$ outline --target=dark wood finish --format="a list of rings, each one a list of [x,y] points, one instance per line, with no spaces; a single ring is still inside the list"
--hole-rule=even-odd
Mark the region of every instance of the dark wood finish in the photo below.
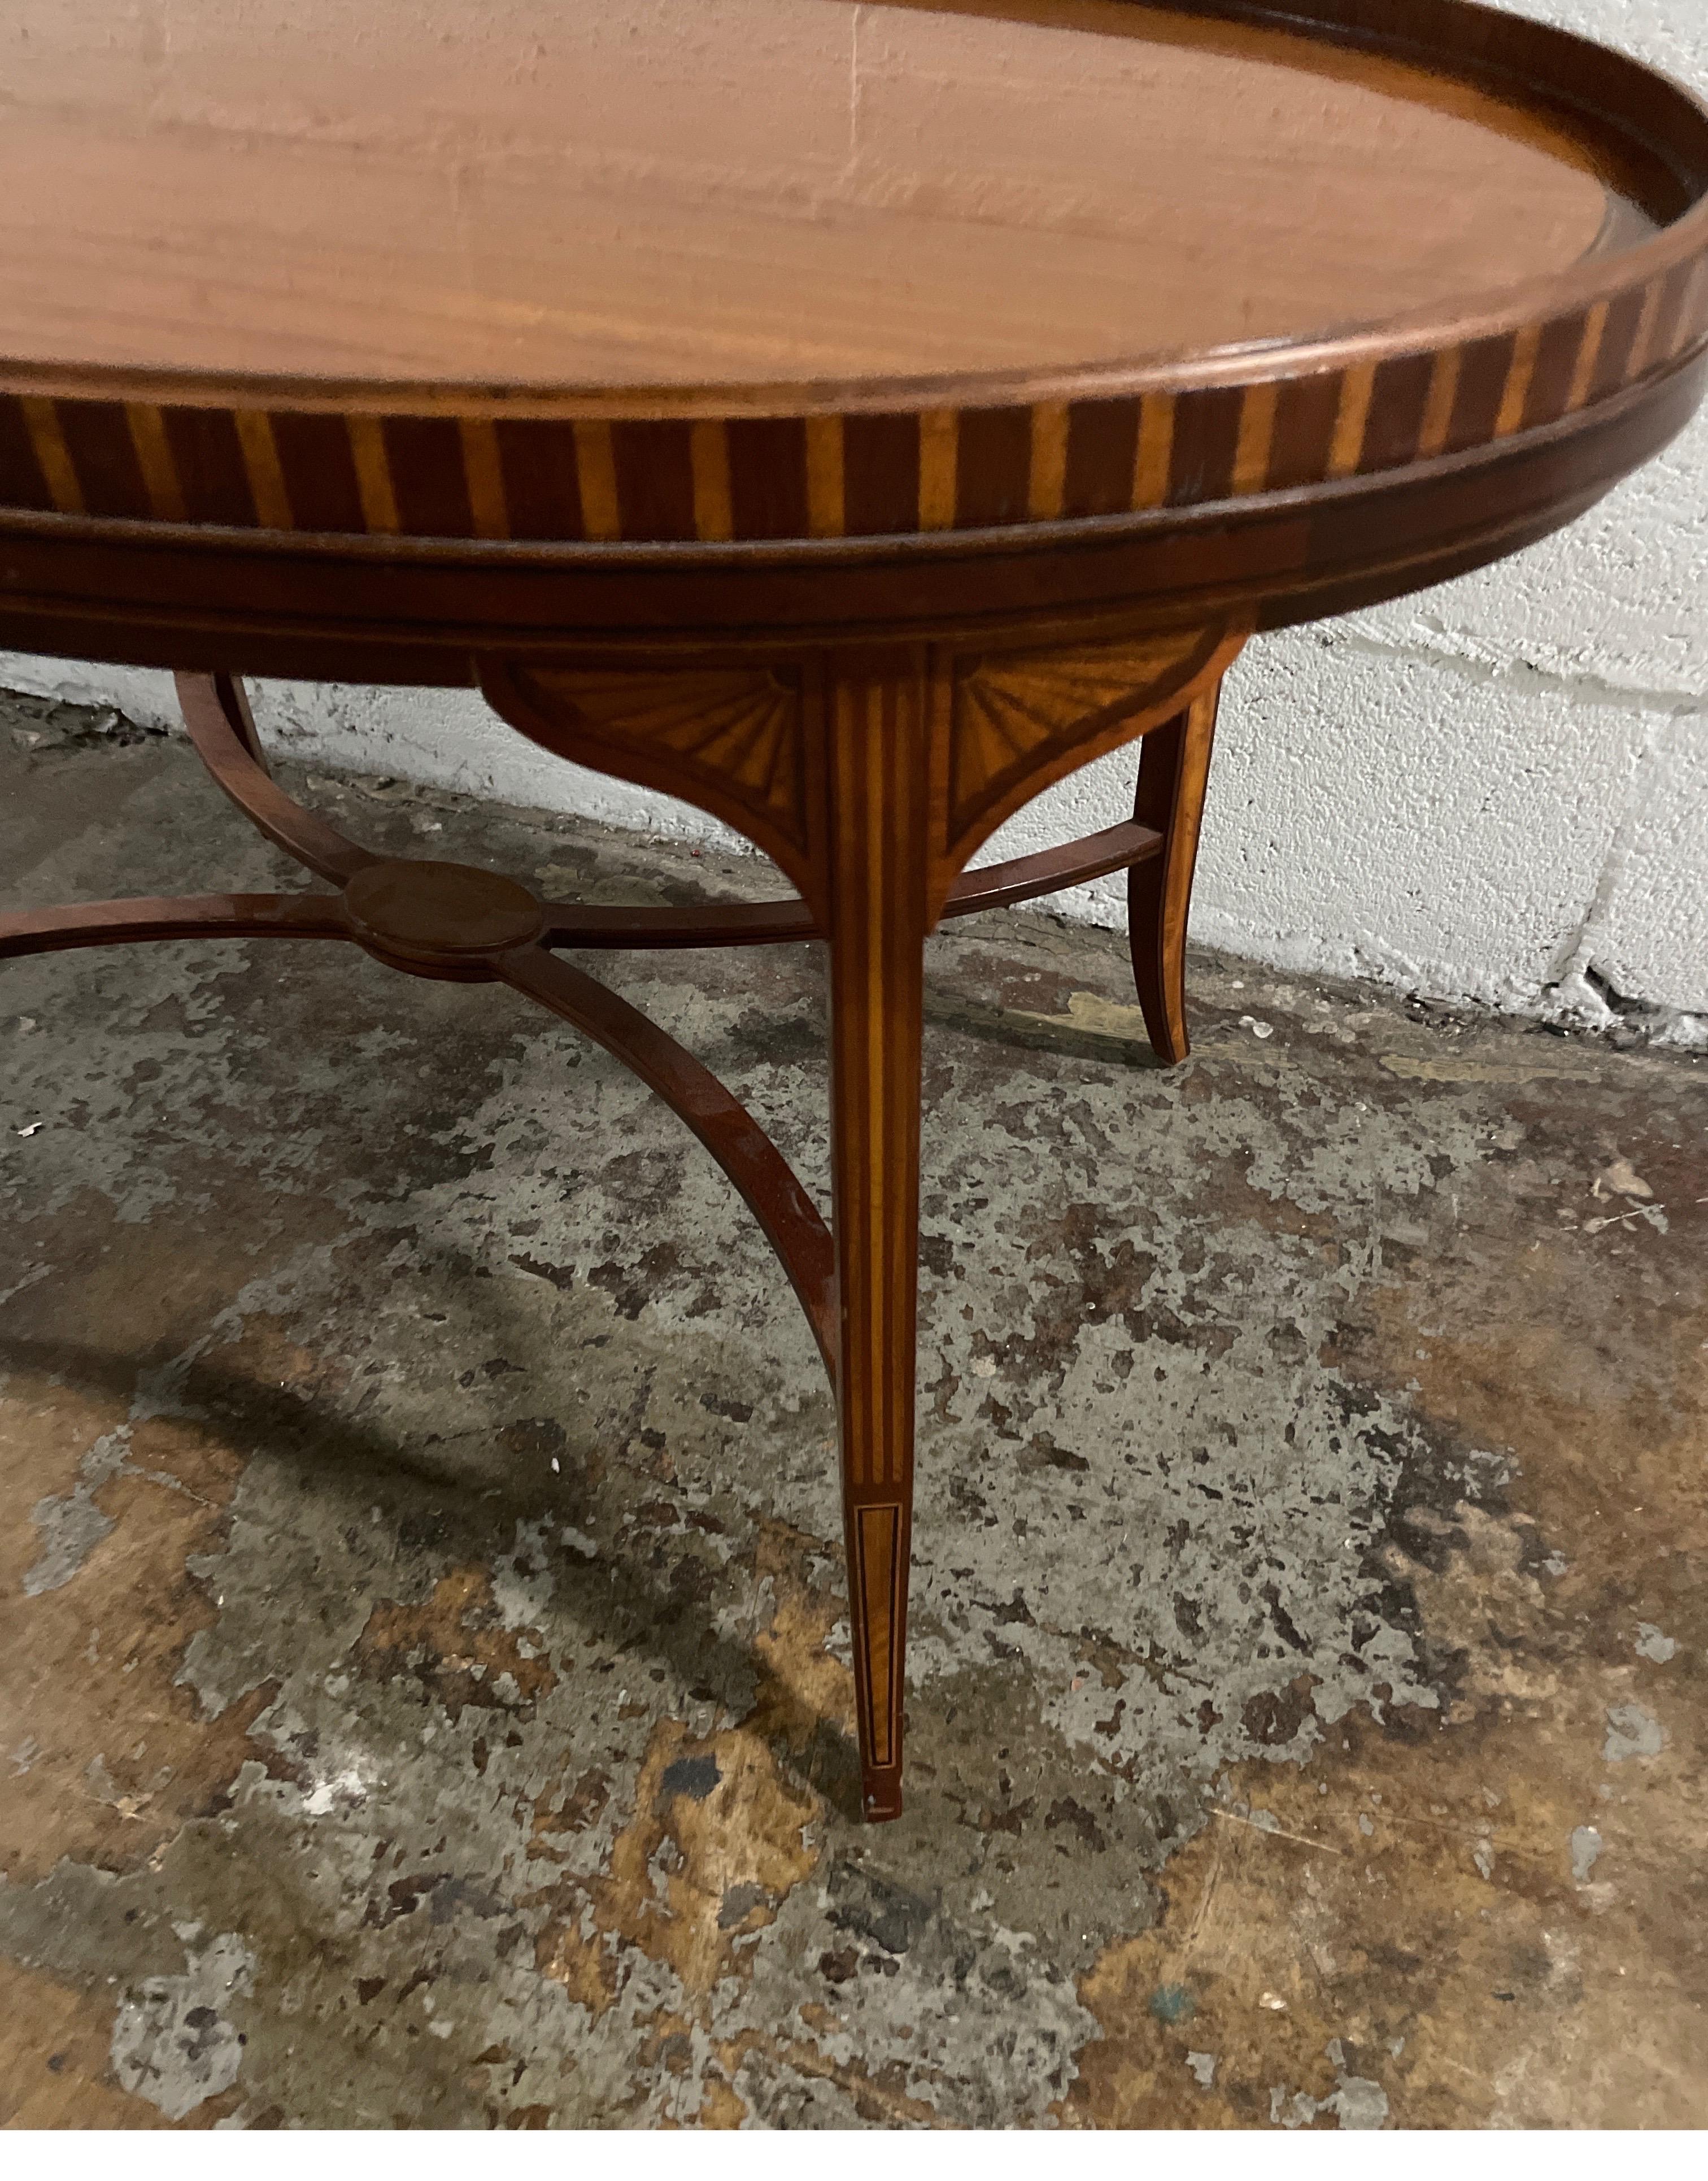
[[[315,814],[301,809],[273,782],[264,765],[246,698],[229,675],[198,676],[179,673],[175,679],[180,706],[190,737],[214,781],[267,839],[326,880],[342,885],[378,860]]]
[[[136,526],[0,510],[0,641],[39,653],[281,676],[447,685],[477,682],[482,660],[687,664],[718,645],[741,658],[789,657],[826,627],[874,639],[926,634],[971,644],[1020,632],[1066,645],[1226,615],[1259,631],[1367,605],[1486,564],[1569,522],[1678,434],[1701,401],[1708,355],[1700,347],[1638,387],[1497,447],[1374,476],[1211,507],[860,545],[829,541],[791,546],[576,549],[240,533],[166,524]]]
[[[771,1140],[716,1078],[637,1010],[591,978],[536,947],[506,952],[494,966],[503,980],[562,1017],[615,1056],[671,1107],[705,1146],[752,1210],[794,1287],[827,1367],[835,1375],[837,1349],[835,1275],[831,1238],[818,1212]]]
[[[543,907],[524,885],[477,868],[416,859],[383,859],[367,863],[348,879],[343,893],[346,914],[361,943],[377,958],[416,974],[461,980],[483,979],[493,958],[538,940],[546,922]]]
[[[0,917],[0,959],[96,945],[185,937],[328,937],[352,941],[387,965],[420,977],[459,981],[504,981],[574,1024],[624,1062],[686,1121],[745,1197],[785,1266],[833,1378],[837,1366],[831,1238],[820,1216],[775,1146],[715,1077],[625,1001],[546,951],[554,938],[549,910],[519,882],[466,865],[373,856],[295,805],[271,781],[246,744],[257,742],[245,692],[223,677],[183,676],[178,688],[198,752],[214,779],[267,836],[317,872],[334,856],[348,868],[340,895],[209,896],[100,903]]]
[[[823,936],[805,902],[785,899],[779,902],[719,903],[680,908],[624,908],[548,903],[543,940],[549,946],[652,950],[780,943]],[[1154,825],[1130,820],[1046,851],[967,871],[955,880],[940,914],[946,919],[1007,908],[1141,864],[1164,854],[1167,834]],[[1151,737],[1140,746],[1148,754]]]
[[[1217,683],[1143,742],[1135,803],[1135,823],[1156,830],[1161,836],[1160,854],[1130,864],[1128,886],[1129,931],[1134,975],[1149,1040],[1160,1057],[1172,1064],[1186,1059],[1189,1051],[1185,1001],[1185,945],[1192,889],[1220,691]]]
[[[339,901],[331,897],[210,894],[194,897],[122,899],[0,916],[0,959],[117,943],[207,937],[355,937]]]
[[[526,70],[514,66],[508,21],[423,38],[417,9],[350,19],[310,7],[231,40],[229,0],[163,0],[170,102],[142,32],[102,30],[103,65],[91,63],[101,0],[34,0],[21,24],[0,169],[0,505],[76,515],[388,538],[718,543],[972,530],[1245,499],[1437,460],[1574,416],[1694,351],[1708,332],[1708,115],[1679,88],[1572,35],[1455,0],[978,0],[862,13],[851,0],[752,0],[710,11],[691,49],[652,9],[573,9],[542,25]],[[318,156],[252,119],[295,96],[321,113]],[[741,78],[742,97],[696,100],[682,72],[686,53]],[[455,193],[440,150],[447,125],[461,131]],[[767,68],[741,73],[761,27]]]
[[[1683,427],[1708,378],[1708,111],[1679,86],[1568,33],[1458,0],[956,0],[855,11],[846,0],[726,0],[682,38],[669,9],[558,9],[518,70],[510,25],[458,8],[278,11],[222,41],[218,0],[163,0],[142,30],[92,0],[30,0],[1,36],[10,102],[0,177],[0,645],[179,670],[190,730],[225,793],[339,895],[108,903],[0,922],[0,953],[200,932],[339,936],[411,975],[505,981],[606,1045],[692,1126],[763,1221],[805,1306],[838,1389],[864,1796],[873,1816],[898,1809],[911,1493],[922,946],[937,920],[1129,867],[1140,1000],[1160,1051],[1186,1051],[1181,955],[1217,690],[1250,635],[1415,590],[1515,551],[1578,516]],[[795,899],[648,912],[548,904],[492,875],[380,859],[290,800],[268,776],[238,675],[471,686],[540,746],[714,812],[773,858]],[[753,943],[813,936],[829,944],[833,1008],[835,1240],[768,1139],[695,1060],[550,948]],[[968,866],[1004,818],[1093,756],[1141,743],[1135,820],[1085,842],[983,872]],[[310,89],[322,123],[313,137],[272,124]]]
[[[839,659],[832,674],[825,717],[830,853],[827,903],[831,964],[832,1163],[839,1311],[837,1391],[864,1810],[872,1818],[901,1813],[901,1693],[912,1497],[923,943],[931,922],[928,892],[940,759],[942,698],[923,648]]]
[[[271,772],[244,682],[231,675],[215,675],[205,694],[218,705],[223,721],[249,759],[264,772]],[[190,706],[200,715],[201,698],[193,689]],[[190,727],[193,740],[196,729]]]
[[[0,345],[49,364],[148,357],[165,373],[376,381],[416,376],[486,389],[693,385],[707,373],[769,383],[1014,370],[1294,335],[1300,328],[1374,322],[1575,265],[1601,242],[1612,207],[1642,234],[1645,163],[1568,107],[1552,110],[1483,69],[1441,70],[1418,5],[1300,8],[1390,34],[1363,47],[1300,37],[1276,7],[1160,8],[1105,0],[983,0],[860,10],[851,0],[729,0],[701,11],[691,38],[638,0],[538,10],[526,28],[441,0],[240,14],[226,0],[161,0],[146,19],[117,18],[102,0],[13,0],[0,237],[19,276],[0,302]],[[683,520],[700,482],[685,429],[677,445],[617,443],[611,462],[628,535]],[[379,508],[407,523],[412,499],[438,534],[463,534],[480,505],[441,448],[388,422],[383,434],[398,489]],[[1026,501],[1028,442],[1024,412],[978,409],[969,426],[974,504]],[[113,457],[132,495],[164,497],[152,425],[130,450],[118,416]],[[1476,31],[1459,10],[1451,41],[1470,63]],[[364,497],[368,445],[352,461]]]
[[[723,903],[675,908],[627,908],[560,903],[545,904],[544,943],[555,947],[655,950],[769,944],[812,939],[822,936],[811,911],[802,901],[787,898],[777,902]]]
[[[1165,835],[1150,824],[1127,821],[1075,842],[1005,863],[983,866],[961,875],[952,886],[941,914],[946,918],[1011,906],[1048,895],[1153,859],[1163,852]],[[1141,749],[1149,748],[1149,737]]]
[[[969,737],[983,753],[994,691],[1022,692],[1029,702],[1033,765],[1040,778],[1057,769],[1064,703],[1083,706],[1088,746],[1158,712],[1154,687],[1111,695],[1111,675],[1157,674],[1154,651],[1088,654],[1072,674],[1055,654],[1023,653],[966,670],[919,648],[835,656],[809,676],[823,759],[807,767],[824,801],[810,830],[834,845],[821,892],[831,958],[833,1234],[767,1135],[718,1080],[629,1003],[548,951],[554,946],[753,944],[819,936],[821,927],[806,901],[650,911],[542,903],[519,882],[466,865],[375,856],[290,800],[268,775],[245,690],[229,676],[179,675],[179,698],[197,749],[215,781],[269,839],[343,888],[339,896],[226,897],[102,903],[0,919],[0,956],[173,936],[323,936],[353,941],[388,966],[430,980],[505,982],[592,1037],[634,1071],[686,1122],[747,1201],[790,1276],[830,1372],[838,1398],[865,1813],[874,1819],[900,1814],[906,1619],[912,1520],[923,964],[931,891],[972,823],[948,791],[956,775],[987,786],[989,767],[964,757]],[[963,914],[1032,897],[1126,865],[1180,867],[1178,839],[1152,785],[1147,810],[1164,825],[1132,821],[1063,848],[955,878],[940,913]],[[1163,687],[1220,648],[1196,640],[1164,647]],[[1159,949],[1183,943],[1184,913],[1156,940]],[[1027,739],[1013,730],[1000,743],[1005,766]],[[572,722],[586,716],[570,694],[561,700]],[[1191,714],[1214,707],[1215,683]]]

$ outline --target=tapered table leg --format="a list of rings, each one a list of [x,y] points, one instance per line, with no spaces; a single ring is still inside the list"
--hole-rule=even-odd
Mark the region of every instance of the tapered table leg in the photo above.
[[[927,926],[928,717],[923,660],[904,654],[880,656],[840,668],[829,697],[828,783],[833,817],[830,896],[834,1224],[838,1280],[837,1394],[864,1814],[870,1820],[900,1815],[903,1685],[913,1464],[923,939]]]
[[[808,655],[791,679],[754,670],[704,726],[673,688],[662,704],[647,682],[629,730],[690,737],[682,781],[712,809],[745,815],[802,891],[796,900],[647,915],[539,902],[525,886],[471,867],[375,855],[290,799],[267,773],[241,684],[225,676],[179,676],[186,724],[215,781],[267,837],[342,889],[342,894],[113,902],[0,920],[0,956],[196,933],[337,936],[414,975],[465,981],[504,980],[578,1026],[629,1065],[685,1118],[747,1199],[788,1269],[836,1383],[863,1815],[879,1821],[901,1815],[905,1656],[914,1457],[923,945],[937,916],[1028,897],[1137,859],[1133,954],[1153,1041],[1172,1057],[1185,1054],[1181,955],[1216,704],[1213,690],[1149,732],[1133,822],[1061,849],[966,876],[963,865],[1014,799],[1058,776],[1066,760],[1057,707],[1089,702],[1080,671],[1024,661],[1024,703],[1010,691],[992,718],[971,715],[954,660],[923,646],[899,643]],[[748,943],[818,935],[831,950],[833,1235],[772,1143],[719,1083],[625,1002],[549,953],[554,945]],[[563,673],[520,691],[495,667],[484,676],[545,744],[577,754],[581,698],[610,703],[609,676]],[[1199,687],[1238,649],[1226,638],[1193,671]],[[1099,656],[1088,687],[1106,700],[1110,664]],[[1178,679],[1147,716],[1181,699]],[[1127,725],[1143,686],[1111,724]]]
[[[1184,1059],[1189,1052],[1185,1002],[1185,947],[1192,891],[1220,687],[1219,682],[1175,717],[1145,734],[1140,744],[1140,765],[1134,811],[1135,820],[1164,834],[1162,853],[1131,867],[1128,878],[1129,934],[1135,981],[1149,1041],[1160,1057],[1171,1064]]]

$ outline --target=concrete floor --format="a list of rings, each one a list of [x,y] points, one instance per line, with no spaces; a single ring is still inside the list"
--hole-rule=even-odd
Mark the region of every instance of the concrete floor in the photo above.
[[[1375,2126],[1708,2124],[1708,1891],[1701,1858],[1708,1635],[1708,1067],[1194,961],[1196,1057],[1171,1073],[1149,1063],[1116,940],[1014,915],[975,920],[934,946],[930,980],[920,1471],[907,1815],[881,1830],[854,1821],[848,1652],[829,1398],[789,1290],[731,1191],[673,1118],[573,1034],[499,991],[416,982],[328,945],[207,944],[35,959],[0,969],[0,2118],[27,2125]],[[299,881],[215,796],[186,748],[36,710],[0,716],[8,902]],[[824,1182],[821,962],[805,947],[620,964],[614,975],[757,1106],[813,1187]],[[562,895],[675,901],[753,884],[760,869],[372,781],[319,782],[312,792],[377,845],[515,867]]]

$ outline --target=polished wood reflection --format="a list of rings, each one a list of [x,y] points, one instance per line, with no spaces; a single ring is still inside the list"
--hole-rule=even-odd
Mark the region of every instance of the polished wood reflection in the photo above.
[[[918,538],[1241,503],[1444,460],[1542,432],[1694,356],[1708,336],[1708,114],[1675,86],[1542,25],[1440,0],[1300,0],[1282,25],[1259,0],[709,1],[689,14],[638,0],[577,0],[535,25],[521,0],[494,14],[388,0],[355,14],[326,1],[252,19],[240,0],[161,0],[149,18],[111,19],[102,0],[24,0],[0,35],[9,104],[0,170],[0,511],[322,536],[599,546]]]
[[[167,0],[128,13],[103,0],[14,0],[0,35],[8,125],[0,140],[0,353],[198,370],[613,385],[966,372],[1140,356],[1355,325],[1561,269],[1644,221],[1584,133],[1516,96],[1390,56],[1332,47],[1294,31],[1111,0],[1028,0],[953,7],[810,0],[702,0],[690,11],[643,0],[570,0],[556,8],[415,0],[261,9],[236,0]],[[372,528],[388,526],[377,444],[356,452],[378,498]],[[726,505],[708,450],[706,535]]]
[[[224,792],[334,893],[102,903],[0,919],[0,957],[176,936],[333,937],[415,977],[506,984],[599,1042],[671,1105],[748,1202],[791,1278],[837,1391],[864,1811],[901,1809],[920,1136],[922,946],[938,920],[1127,869],[1137,988],[1159,1052],[1187,1052],[1182,954],[1218,687],[1251,634],[1422,589],[1518,549],[1575,517],[1685,427],[1708,386],[1708,108],[1637,63],[1524,17],[1448,0],[663,0],[256,5],[250,0],[17,0],[0,25],[8,117],[0,155],[0,640],[12,649],[179,670],[190,732]],[[238,675],[472,687],[542,748],[716,814],[771,856],[798,892],[783,901],[647,912],[547,902],[487,872],[378,858],[289,798],[267,771]],[[554,948],[749,944],[813,937],[830,949],[834,1232],[756,1120],[690,1053]],[[1142,743],[1134,818],[1049,854],[969,868],[1006,816],[1101,753]]]

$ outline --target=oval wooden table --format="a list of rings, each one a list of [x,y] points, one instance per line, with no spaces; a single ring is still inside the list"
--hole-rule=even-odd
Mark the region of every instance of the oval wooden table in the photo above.
[[[836,1387],[866,1814],[898,1813],[912,1474],[923,942],[939,919],[1132,866],[1141,930],[1182,925],[1203,765],[1220,677],[1253,634],[1422,587],[1522,547],[1574,516],[1676,433],[1702,395],[1708,319],[1708,112],[1680,88],[1577,37],[1457,0],[967,0],[936,7],[807,0],[599,0],[470,11],[458,0],[251,11],[230,0],[168,0],[120,19],[102,0],[19,0],[0,30],[0,642],[41,653],[178,669],[189,729],[225,792],[333,891],[97,903],[0,921],[0,954],[211,933],[339,938],[413,975],[505,981],[604,1045],[671,1104],[747,1198],[794,1283]],[[268,776],[238,675],[474,686],[526,737],[578,763],[686,798],[747,834],[799,889],[789,904],[649,913],[554,904],[485,871],[376,858],[289,800]],[[832,965],[834,1221],[829,1227],[757,1124],[692,1057],[556,949],[753,943],[823,939]],[[1133,823],[994,872],[967,866],[1000,821],[1075,767],[1150,736]]]

